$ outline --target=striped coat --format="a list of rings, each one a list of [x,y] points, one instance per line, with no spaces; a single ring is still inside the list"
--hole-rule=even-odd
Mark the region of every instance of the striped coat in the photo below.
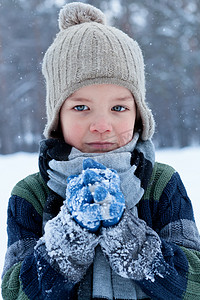
[[[185,299],[200,299],[200,241],[198,231],[195,224],[192,206],[178,173],[171,167],[160,163],[155,163],[152,175],[144,195],[138,205],[139,218],[144,220],[148,226],[157,232],[162,242],[162,259],[167,271],[163,277],[155,277],[154,282],[145,279],[138,282],[137,283],[150,299],[156,299],[163,300],[168,299],[172,300]],[[18,183],[14,188],[8,206],[8,219],[7,223],[8,237],[8,249],[6,254],[2,285],[2,291],[3,299],[78,299],[76,292],[78,287],[67,281],[53,266],[49,264],[45,257],[41,257],[34,247],[37,241],[42,235],[43,209],[49,193],[49,189],[43,179],[40,173],[36,173],[27,177]]]

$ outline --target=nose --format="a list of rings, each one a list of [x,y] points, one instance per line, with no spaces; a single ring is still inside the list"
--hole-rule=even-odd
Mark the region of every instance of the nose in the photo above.
[[[90,131],[93,132],[100,132],[98,133],[111,132],[112,130],[112,126],[110,120],[105,116],[96,116],[92,122],[91,121],[90,127]]]

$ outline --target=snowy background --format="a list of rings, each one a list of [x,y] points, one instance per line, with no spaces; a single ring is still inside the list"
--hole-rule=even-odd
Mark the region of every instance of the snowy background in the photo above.
[[[2,271],[3,266],[7,240],[6,233],[6,215],[8,199],[11,191],[14,185],[21,179],[30,174],[38,171],[37,154],[30,154],[21,152],[16,154],[3,156],[4,155],[0,155],[0,166],[1,170],[0,177],[1,186],[0,190],[1,208],[0,228],[1,232],[1,241],[0,264],[0,268]],[[186,187],[188,193],[192,201],[197,225],[200,231],[200,200],[200,152],[200,147],[188,147],[180,149],[169,149],[161,150],[156,152],[156,161],[167,163],[171,165],[179,172],[184,183]]]

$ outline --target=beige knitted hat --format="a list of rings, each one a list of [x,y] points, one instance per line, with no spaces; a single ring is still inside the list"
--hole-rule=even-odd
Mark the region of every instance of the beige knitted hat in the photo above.
[[[134,96],[138,111],[142,121],[142,132],[141,136],[143,140],[150,139],[154,132],[154,120],[152,114],[145,101],[145,87],[144,64],[141,50],[136,41],[135,41],[126,34],[118,29],[105,24],[105,16],[100,10],[90,5],[77,2],[65,5],[61,10],[59,16],[59,25],[60,31],[46,53],[43,61],[42,70],[46,80],[46,87],[47,93],[46,97],[47,119],[47,124],[45,128],[44,134],[46,138],[55,137],[59,122],[59,112],[62,105],[66,99],[74,92],[82,87],[93,84],[114,84],[122,86],[130,90]]]

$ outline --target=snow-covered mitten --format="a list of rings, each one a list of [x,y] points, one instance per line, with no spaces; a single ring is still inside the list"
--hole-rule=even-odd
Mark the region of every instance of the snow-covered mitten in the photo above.
[[[69,210],[76,221],[82,226],[93,232],[97,231],[100,225],[106,227],[114,225],[118,223],[123,213],[125,206],[125,200],[120,188],[120,178],[115,170],[107,168],[103,165],[89,158],[88,158],[83,161],[83,170],[81,174],[68,177],[67,182],[66,199]]]
[[[95,247],[99,244],[99,239],[96,235],[81,227],[74,221],[71,215],[68,211],[67,205],[65,201],[64,204],[61,208],[61,210],[57,216],[47,222],[44,229],[45,233],[36,246],[37,250],[51,264],[54,269],[56,269],[67,278],[68,282],[76,283],[80,281],[86,272],[88,268],[93,261],[94,256],[95,252]]]
[[[161,254],[161,242],[159,237],[156,232],[146,225],[144,221],[135,216],[129,211],[126,210],[120,222],[116,226],[107,228],[102,228],[102,234],[100,242],[102,250],[108,259],[111,267],[116,273],[125,278],[130,278],[136,280],[141,280],[145,278],[147,279],[154,280],[154,275],[159,273],[159,258]]]

